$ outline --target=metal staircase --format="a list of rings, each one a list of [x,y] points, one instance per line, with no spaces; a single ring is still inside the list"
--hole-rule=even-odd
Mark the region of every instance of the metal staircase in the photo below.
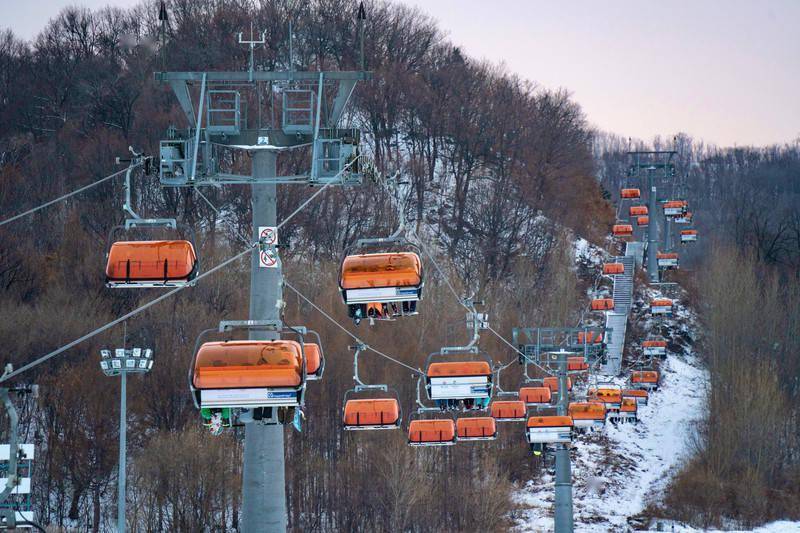
[[[606,329],[613,332],[607,346],[607,360],[604,370],[606,374],[617,375],[621,372],[622,357],[625,339],[628,313],[632,304],[633,290],[633,280],[636,261],[634,252],[626,247],[626,255],[630,250],[634,254],[614,258],[614,262],[623,263],[625,273],[614,276],[613,297],[615,311],[606,313]]]

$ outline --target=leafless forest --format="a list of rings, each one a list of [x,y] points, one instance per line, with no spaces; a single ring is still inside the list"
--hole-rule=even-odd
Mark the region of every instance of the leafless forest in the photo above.
[[[569,93],[543,89],[493,65],[473,60],[449,43],[435,23],[421,13],[399,5],[370,0],[366,36],[367,65],[376,79],[357,88],[351,121],[366,130],[378,169],[402,172],[412,183],[412,196],[404,210],[421,235],[438,246],[452,284],[486,298],[492,327],[507,334],[516,325],[559,325],[579,319],[586,281],[576,277],[570,240],[577,234],[601,245],[615,214],[605,192],[619,188],[628,141],[593,131]],[[715,524],[722,515],[756,521],[795,514],[800,507],[798,439],[800,260],[800,148],[797,144],[765,149],[709,147],[684,135],[678,137],[681,173],[702,216],[698,225],[710,243],[692,256],[690,279],[707,328],[704,341],[711,374],[708,417],[697,431],[695,458],[679,476],[660,512]],[[83,531],[110,530],[114,515],[119,384],[98,371],[98,350],[123,343],[154,347],[155,370],[129,384],[129,528],[133,531],[237,531],[241,483],[239,434],[213,437],[202,431],[187,389],[187,373],[196,334],[220,320],[245,318],[250,265],[243,261],[27,375],[24,382],[40,384],[41,398],[22,406],[22,439],[38,445],[33,501],[40,523]],[[129,145],[154,155],[167,127],[183,119],[168,88],[153,81],[161,60],[149,37],[157,34],[158,2],[146,1],[131,10],[67,8],[30,43],[16,38],[12,28],[0,34],[0,212],[12,215],[111,173]],[[286,322],[307,324],[321,334],[328,362],[324,380],[310,387],[307,424],[301,434],[286,428],[290,528],[297,531],[504,531],[514,510],[510,495],[514,482],[530,479],[539,467],[519,435],[504,434],[494,443],[423,452],[407,448],[405,434],[351,436],[339,430],[343,394],[352,384],[351,338],[287,291]],[[106,290],[103,270],[109,230],[121,221],[121,181],[112,181],[0,230],[0,334],[5,362],[21,365],[153,298],[153,293]],[[263,1],[170,0],[166,53],[167,70],[245,69],[248,54],[233,37],[250,26],[266,30],[268,44],[256,54],[257,68],[287,67],[289,19],[293,21],[295,62],[305,68],[352,68],[356,62],[355,0]],[[362,187],[329,190],[282,231],[292,248],[284,252],[288,280],[350,329],[337,289],[336,274],[342,251],[357,238],[390,233],[397,218],[383,189],[369,182]],[[219,213],[190,191],[158,188],[158,176],[136,176],[134,195],[141,211],[156,216],[175,216],[195,228],[202,265],[213,266],[239,250],[238,233],[250,234],[250,192],[244,187],[204,191]],[[434,272],[430,272],[421,314],[402,322],[358,329],[362,339],[416,367],[439,346],[464,341],[463,311]],[[367,378],[395,383],[408,413],[416,385],[409,371],[366,354],[360,363]],[[304,187],[279,188],[279,219],[310,195]],[[515,358],[512,351],[491,337],[480,342],[499,361]],[[289,170],[301,170],[306,162],[299,157],[280,161]]]

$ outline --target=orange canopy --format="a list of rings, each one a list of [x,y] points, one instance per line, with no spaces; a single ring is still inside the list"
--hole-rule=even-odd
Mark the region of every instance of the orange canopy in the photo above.
[[[668,345],[667,344],[665,340],[647,340],[642,342],[642,346],[645,347],[665,347]]]
[[[678,253],[674,252],[657,252],[657,259],[678,259],[679,257]]]
[[[637,412],[637,404],[635,399],[631,398],[623,398],[621,403],[620,412]]]
[[[572,356],[568,358],[567,364],[568,366],[568,371],[585,371],[589,369],[589,364],[585,360],[583,356]]]
[[[624,274],[624,265],[621,263],[608,263],[603,265],[603,274]]]
[[[468,438],[489,437],[494,436],[497,432],[495,419],[491,417],[472,417],[470,418],[457,418],[456,423],[457,433],[459,438]]]
[[[535,416],[533,417],[529,417],[526,424],[528,428],[551,427],[573,427],[573,419],[569,416]]]
[[[421,262],[419,256],[411,251],[401,253],[381,253],[347,256],[343,262],[341,274],[340,285],[343,289],[350,289],[384,287],[394,287],[417,286],[421,284]]]
[[[629,209],[629,215],[632,216],[641,216],[648,215],[648,210],[647,206],[631,206]]]
[[[577,339],[578,344],[601,344],[603,341],[603,334],[599,332],[589,331],[585,332],[581,331],[582,332],[578,332]]]
[[[649,225],[649,216],[640,216],[638,217],[637,218],[637,225],[640,226],[645,226]]]
[[[550,403],[552,396],[551,390],[545,386],[540,387],[521,387],[519,393],[520,400],[524,401],[526,404],[541,403]]]
[[[659,379],[659,375],[658,371],[636,371],[632,372],[631,377],[631,382],[636,383],[657,383]]]
[[[558,383],[559,378],[555,376],[551,376],[543,378],[543,384],[551,390],[551,393],[557,392],[559,387]],[[567,381],[567,387],[568,391],[572,391],[572,380],[568,376]]]
[[[686,235],[688,236],[695,235],[699,234],[697,230],[693,230],[689,229],[691,230],[681,230],[681,235]]]
[[[454,441],[455,437],[455,425],[453,421],[448,419],[432,419],[428,420],[414,420],[409,423],[409,441],[413,443],[442,443]]]
[[[487,361],[465,361],[463,362],[443,362],[431,363],[427,372],[427,377],[441,377],[458,376],[491,375],[491,370]]]
[[[191,242],[183,240],[173,241],[122,241],[113,243],[109,252],[106,270],[106,276],[109,281],[162,281],[190,280],[195,270],[196,262],[195,250]]]
[[[595,389],[591,388],[587,391],[587,396],[603,403],[620,403],[622,399],[622,392],[620,389],[608,388],[599,388]]]
[[[648,398],[649,393],[645,390],[639,389],[626,389],[622,391],[623,400],[625,397],[642,398]]]
[[[348,400],[345,406],[343,420],[344,424],[348,426],[363,426],[386,425],[397,424],[399,417],[399,404],[397,400],[392,398],[385,398],[381,399],[360,399]]]
[[[604,298],[602,299],[595,299],[591,301],[591,310],[613,310],[614,306],[614,301],[610,298]]]
[[[295,387],[301,384],[302,358],[300,345],[295,341],[277,340],[275,341],[243,341],[209,342],[202,345],[195,359],[193,383],[199,389],[216,389],[258,387]]]
[[[622,188],[620,193],[621,198],[629,199],[634,198],[640,198],[641,194],[640,189],[636,188]]]
[[[618,225],[613,225],[612,230],[613,235],[618,236],[628,236],[632,235],[633,229],[632,225],[626,224],[616,224]]]
[[[604,404],[599,402],[577,402],[569,404],[568,411],[573,420],[605,420],[606,408]]]
[[[520,418],[525,416],[526,412],[525,401],[493,401],[490,407],[490,412],[492,417],[501,419],[506,418]]]
[[[671,307],[673,304],[672,300],[668,299],[653,299],[651,303],[651,306],[664,306]]]

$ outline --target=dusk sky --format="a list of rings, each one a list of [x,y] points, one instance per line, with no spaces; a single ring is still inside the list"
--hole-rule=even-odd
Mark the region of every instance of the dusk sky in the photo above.
[[[508,69],[545,87],[568,89],[583,107],[590,122],[602,130],[649,140],[655,134],[669,135],[681,131],[720,145],[785,143],[800,137],[800,0],[671,0],[663,2],[574,0],[565,1],[507,0],[393,0],[417,6],[439,21],[452,40],[472,56],[506,64]],[[0,26],[11,27],[20,36],[31,38],[65,5],[76,4],[94,8],[110,4],[124,6],[139,3],[132,0],[41,0],[37,2],[0,1]]]

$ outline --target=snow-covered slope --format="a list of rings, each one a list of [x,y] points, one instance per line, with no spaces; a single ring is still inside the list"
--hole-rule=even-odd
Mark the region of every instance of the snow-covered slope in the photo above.
[[[609,425],[604,433],[579,436],[575,443],[573,453],[573,496],[576,531],[599,532],[628,530],[627,519],[640,513],[651,499],[658,499],[672,473],[687,453],[687,443],[691,432],[692,422],[700,416],[707,378],[706,373],[694,356],[669,356],[662,366],[663,380],[660,390],[651,394],[649,405],[640,407],[638,424]],[[540,479],[530,481],[515,496],[521,508],[516,530],[520,532],[553,531],[553,476],[546,474]]]

